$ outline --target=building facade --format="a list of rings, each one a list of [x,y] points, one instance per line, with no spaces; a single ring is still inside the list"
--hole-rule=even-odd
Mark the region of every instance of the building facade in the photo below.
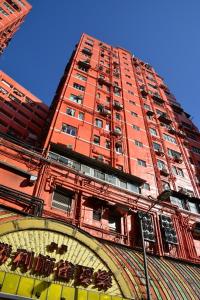
[[[15,33],[19,28],[24,21],[25,18],[31,9],[31,5],[25,0],[21,1],[22,0],[1,0],[0,3],[0,54],[2,54],[4,50],[8,45],[12,38]]]
[[[42,135],[42,130],[46,122],[48,113],[48,106],[46,105],[39,99],[19,84],[6,74],[0,70],[0,134],[9,134],[14,139],[22,141],[36,146],[40,144]]]
[[[143,260],[141,251],[142,245],[139,223],[139,214],[147,212],[142,219],[142,225],[148,259],[151,299],[199,299],[200,291],[200,223],[199,178],[200,143],[199,132],[188,115],[170,92],[163,80],[151,66],[132,56],[131,52],[118,47],[113,47],[83,33],[66,67],[49,111],[42,151],[29,148],[11,139],[8,131],[1,139],[0,148],[1,161],[0,184],[0,237],[0,279],[1,289],[0,296],[7,293],[21,297],[44,299],[112,300],[129,299],[147,299]],[[170,191],[170,196],[162,202],[156,202],[165,190]]]

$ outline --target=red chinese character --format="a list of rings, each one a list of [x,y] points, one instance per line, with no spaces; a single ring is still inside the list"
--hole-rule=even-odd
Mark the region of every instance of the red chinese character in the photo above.
[[[107,291],[108,288],[112,287],[112,274],[109,270],[108,272],[103,270],[98,270],[98,271],[94,273],[94,284],[96,288],[100,291],[100,290]]]
[[[72,280],[74,273],[74,265],[71,263],[70,262],[61,260],[61,262],[60,260],[57,264],[56,274],[55,272],[56,279],[66,281],[64,282],[68,282],[71,278]]]
[[[2,264],[6,262],[6,261],[10,256],[12,250],[12,246],[9,245],[4,243],[0,243],[0,264]]]
[[[55,265],[55,259],[48,256],[46,256],[39,254],[39,256],[35,258],[34,262],[33,271],[34,273],[38,273],[38,275],[42,275],[47,277],[48,276],[52,273],[53,273]]]
[[[86,287],[90,285],[91,284],[93,279],[92,280],[93,272],[93,268],[91,268],[83,266],[77,265],[76,268],[75,281],[75,285],[82,285],[80,286]]]
[[[17,249],[17,251],[14,255],[12,259],[12,264],[14,268],[20,267],[21,268],[25,271],[30,270],[32,266],[32,264],[34,257],[34,252],[28,252],[27,250],[23,249]]]

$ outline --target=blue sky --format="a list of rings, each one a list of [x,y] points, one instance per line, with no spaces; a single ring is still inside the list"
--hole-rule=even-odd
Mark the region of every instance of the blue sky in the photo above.
[[[200,80],[199,72],[200,68],[200,0],[170,0],[166,1],[158,0],[86,0],[82,1],[78,0],[29,0],[33,7],[31,12],[17,33],[1,58],[0,63],[0,68],[46,103],[50,104],[57,86],[74,46],[78,41],[83,31],[97,38],[114,46],[120,46],[129,50],[138,57],[153,65],[159,74],[164,77],[166,82],[186,111],[190,113],[195,124],[200,128],[200,120],[199,116],[200,106],[199,96]]]

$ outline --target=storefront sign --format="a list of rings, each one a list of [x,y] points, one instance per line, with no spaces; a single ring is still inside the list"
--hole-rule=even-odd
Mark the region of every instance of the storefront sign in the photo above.
[[[60,259],[62,260],[56,262],[56,259],[46,255],[38,254],[40,255],[35,255],[35,252],[24,249],[18,249],[14,252],[12,252],[12,246],[6,243],[0,242],[0,265],[5,264],[10,257],[11,261],[9,265],[13,271],[19,268],[22,273],[29,271],[31,275],[47,277],[53,274],[54,280],[62,281],[66,283],[73,280],[75,286],[82,286],[86,288],[91,285],[96,288],[100,291],[107,291],[112,285],[112,274],[110,271],[100,270],[94,272],[94,268],[92,268],[77,264],[73,264],[69,261]],[[47,251],[51,253],[55,252],[56,253],[61,255],[67,252],[68,248],[67,245],[61,245],[59,248],[56,243],[52,242],[51,244],[47,246]]]

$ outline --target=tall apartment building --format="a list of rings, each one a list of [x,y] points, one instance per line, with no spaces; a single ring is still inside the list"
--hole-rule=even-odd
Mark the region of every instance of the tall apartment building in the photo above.
[[[31,9],[31,5],[25,0],[0,0],[0,55],[8,45],[10,41],[15,33],[19,28],[23,22],[25,20],[24,19]]]
[[[39,99],[19,84],[6,74],[0,70],[0,133],[9,135],[17,141],[17,140],[37,146],[41,141],[42,130],[45,124],[47,118],[48,112],[48,106],[46,105]]]
[[[99,164],[104,172],[96,175],[100,179],[131,191],[139,191],[139,185],[142,190],[142,194],[147,194],[155,197],[164,190],[169,188],[181,194],[187,194],[199,198],[199,179],[198,170],[199,161],[200,133],[191,121],[190,117],[172,95],[162,79],[151,66],[133,57],[131,53],[124,49],[112,47],[88,36],[83,35],[66,69],[52,106],[53,116],[47,141],[50,150],[62,145],[71,150],[70,155],[79,153],[88,159],[88,163],[92,165]],[[106,170],[120,175],[124,180],[113,178],[105,179]],[[191,205],[191,211],[197,211],[195,205]],[[142,185],[140,184],[142,180],[146,182]],[[125,176],[130,179],[125,180]]]
[[[142,223],[146,251],[148,255],[148,267],[150,282],[150,292],[152,300],[163,299],[199,299],[200,291],[200,218],[199,177],[200,143],[199,132],[188,115],[170,92],[163,80],[151,66],[132,56],[131,52],[118,47],[112,47],[90,36],[83,34],[71,57],[58,87],[49,112],[47,134],[43,141],[44,151],[38,152],[12,140],[5,134],[0,140],[0,282],[1,286],[0,297],[5,293],[22,297],[55,300],[100,300],[147,299],[139,217],[141,213],[145,213]],[[164,191],[170,190],[170,196],[161,202],[157,202]]]

